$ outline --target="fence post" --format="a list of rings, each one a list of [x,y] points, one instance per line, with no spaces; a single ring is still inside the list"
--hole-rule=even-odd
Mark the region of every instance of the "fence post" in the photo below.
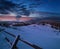
[[[12,45],[11,49],[19,49],[17,48],[16,47],[16,46],[20,37],[20,35],[18,35],[12,44]]]

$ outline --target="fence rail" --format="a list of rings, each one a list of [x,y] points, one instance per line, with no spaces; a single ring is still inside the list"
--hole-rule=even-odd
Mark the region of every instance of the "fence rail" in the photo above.
[[[14,42],[12,44],[10,41],[6,36],[5,39],[10,45],[11,47],[11,49],[18,49],[18,47],[16,46],[19,40],[28,45],[34,48],[35,49],[42,49],[42,48],[34,44],[32,44],[26,41],[21,39],[19,34],[18,36],[17,36],[7,31],[4,30],[6,29],[1,29],[0,27],[1,31],[2,31],[11,36],[15,38]]]

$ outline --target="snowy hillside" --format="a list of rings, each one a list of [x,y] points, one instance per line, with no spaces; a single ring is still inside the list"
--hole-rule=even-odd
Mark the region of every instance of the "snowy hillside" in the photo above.
[[[44,49],[60,49],[60,34],[59,30],[57,30],[50,27],[52,26],[48,24],[44,25],[40,25],[32,24],[34,25],[25,26],[15,27],[13,27],[18,29],[7,28],[5,27],[0,27],[1,28],[5,28],[6,31],[11,33],[17,36],[18,34],[22,37],[20,38],[32,44],[34,44]],[[10,47],[8,43],[4,38],[7,37],[12,41],[10,42],[13,42],[15,38],[11,37],[11,36],[6,34],[5,32],[1,31],[0,34],[0,49],[10,49]],[[18,48],[21,49],[33,49],[33,48],[24,43],[20,41],[19,41],[17,45]]]

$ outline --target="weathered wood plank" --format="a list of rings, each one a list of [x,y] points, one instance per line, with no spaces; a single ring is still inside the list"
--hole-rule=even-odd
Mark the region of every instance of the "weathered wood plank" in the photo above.
[[[19,40],[20,36],[19,34],[17,37],[16,35],[16,38],[12,44],[11,49],[17,49],[16,46]]]

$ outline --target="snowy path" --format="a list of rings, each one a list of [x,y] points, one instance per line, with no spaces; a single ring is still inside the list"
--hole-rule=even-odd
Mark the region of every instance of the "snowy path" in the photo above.
[[[31,43],[39,46],[42,47],[43,49],[60,49],[60,32],[58,32],[58,30],[55,30],[55,29],[51,28],[51,26],[50,25],[45,25],[44,27],[43,25],[35,25],[35,24],[34,25],[29,25],[29,26],[21,26],[21,27],[16,27],[18,30],[12,29],[12,28],[5,28],[5,30],[17,36],[19,34],[20,34],[22,39],[27,41]],[[3,43],[5,41],[6,42],[4,39],[4,38],[6,35],[11,40],[12,43],[14,39],[15,39],[10,36],[4,33],[4,32],[0,33],[0,35],[1,37],[0,37],[0,41],[2,41],[0,44],[1,45],[1,43]],[[20,40],[19,43],[17,44],[19,48],[21,48],[21,49],[34,49],[29,46],[23,43]],[[9,46],[8,47],[6,45],[8,45],[8,43],[5,44],[5,45],[2,45],[7,47],[5,49],[10,49],[8,48]],[[2,48],[0,47],[1,49],[4,49],[4,48]],[[56,34],[59,33],[59,35]],[[4,35],[2,33],[4,33]],[[3,39],[1,40],[1,38]],[[4,40],[3,42],[2,40]],[[19,31],[18,31],[19,30]],[[3,37],[3,38],[2,37]]]

